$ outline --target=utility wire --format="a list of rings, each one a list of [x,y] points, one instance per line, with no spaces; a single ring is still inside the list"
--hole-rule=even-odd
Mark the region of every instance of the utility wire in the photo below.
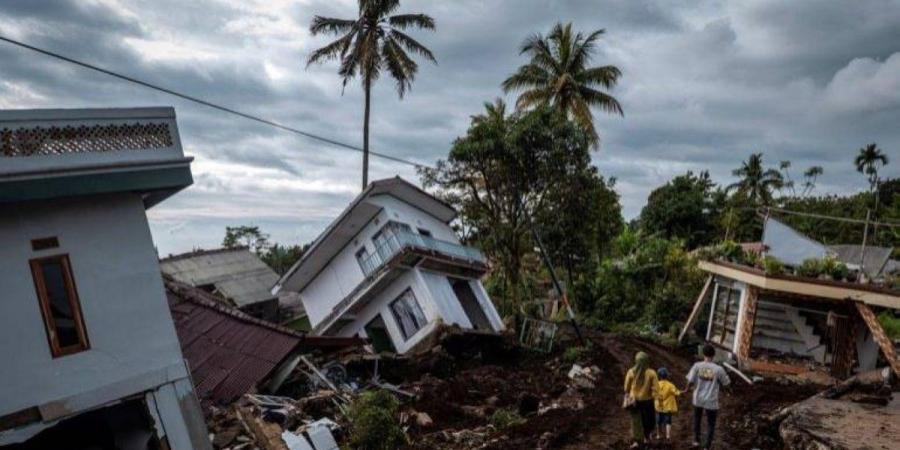
[[[308,132],[267,119],[185,94],[123,74],[119,73],[57,53],[37,47],[0,35],[0,40],[33,51],[98,72],[154,90],[162,92],[195,103],[286,131],[329,144],[341,149],[361,152],[365,150],[357,146]],[[418,168],[428,166],[398,157],[370,150],[370,154],[384,159]]]
[[[806,217],[838,221],[859,224],[865,224],[878,226],[895,227],[900,227],[900,223],[888,222],[867,221],[860,219],[856,219],[825,215],[823,214],[809,213],[772,207],[765,207],[770,210],[790,215],[802,216]]]

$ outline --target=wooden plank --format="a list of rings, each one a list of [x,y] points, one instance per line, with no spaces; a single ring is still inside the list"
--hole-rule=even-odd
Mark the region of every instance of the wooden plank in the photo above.
[[[704,303],[713,280],[713,276],[709,276],[707,279],[705,284],[693,307],[692,311],[680,334],[679,333],[678,341],[680,344],[687,332],[693,325],[699,316],[699,313]]]
[[[881,349],[890,366],[896,375],[900,376],[900,360],[897,355],[892,342],[883,329],[875,314],[867,304],[860,302],[856,302],[855,304],[858,311],[871,332],[876,342]]]
[[[758,288],[752,286],[748,286],[747,304],[740,328],[740,336],[737,337],[738,341],[737,346],[737,357],[741,360],[745,360],[749,358],[757,307],[758,293]]]

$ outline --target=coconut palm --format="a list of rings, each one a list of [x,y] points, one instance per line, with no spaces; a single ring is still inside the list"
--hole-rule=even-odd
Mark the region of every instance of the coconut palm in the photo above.
[[[517,108],[527,108],[544,105],[550,105],[564,113],[589,133],[595,146],[600,143],[590,108],[594,106],[606,112],[624,115],[622,107],[614,97],[603,91],[614,88],[622,72],[613,65],[589,67],[597,44],[597,40],[606,32],[602,29],[586,34],[573,32],[571,23],[564,25],[558,22],[548,35],[535,34],[525,40],[519,53],[529,55],[531,60],[503,82],[502,86],[505,92],[522,91],[517,100]]]
[[[872,143],[860,149],[857,156],[854,161],[856,167],[859,172],[868,176],[868,180],[870,184],[870,191],[874,191],[877,187],[879,180],[878,174],[879,166],[883,167],[889,163],[889,159],[878,147],[876,143]]]
[[[816,186],[817,178],[825,172],[821,166],[812,166],[804,172],[804,187],[802,195],[805,196],[812,192]]]
[[[727,187],[728,191],[736,190],[738,193],[743,195],[754,204],[761,205],[769,205],[772,200],[772,191],[782,188],[784,181],[782,174],[777,169],[767,169],[763,168],[762,153],[756,153],[750,155],[747,161],[742,162],[741,168],[733,170],[732,174],[740,178],[738,182],[732,184]]]
[[[380,76],[382,71],[386,71],[395,81],[400,99],[410,88],[419,67],[409,54],[416,54],[432,62],[437,63],[431,51],[404,31],[415,28],[431,30],[435,29],[435,22],[430,16],[423,14],[403,14],[391,15],[399,6],[399,0],[359,0],[358,17],[354,19],[344,19],[315,16],[309,29],[313,36],[324,34],[339,36],[336,40],[313,52],[308,58],[307,65],[335,59],[340,61],[338,73],[342,78],[344,87],[359,74],[365,94],[363,137],[363,190],[368,184],[369,135],[371,92],[372,85]]]

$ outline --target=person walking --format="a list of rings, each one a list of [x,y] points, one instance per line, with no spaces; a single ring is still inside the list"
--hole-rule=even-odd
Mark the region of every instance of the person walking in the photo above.
[[[671,438],[672,418],[678,411],[677,397],[683,394],[669,379],[669,371],[664,367],[657,369],[657,375],[659,379],[659,390],[655,405],[657,414],[657,437],[661,438],[664,432],[665,440],[668,442]]]
[[[624,388],[626,396],[625,402],[631,415],[633,439],[632,448],[636,448],[642,443],[647,443],[656,426],[655,408],[654,401],[658,394],[658,380],[656,372],[650,368],[650,358],[645,352],[638,352],[635,357],[635,365],[626,372]]]
[[[704,360],[694,364],[687,375],[688,389],[694,388],[693,397],[694,414],[693,418],[694,432],[694,438],[693,447],[701,447],[701,424],[703,416],[706,415],[707,427],[707,437],[703,448],[709,450],[712,446],[719,407],[719,396],[720,388],[730,384],[730,380],[724,368],[713,362],[715,351],[711,345],[705,344],[702,351]]]

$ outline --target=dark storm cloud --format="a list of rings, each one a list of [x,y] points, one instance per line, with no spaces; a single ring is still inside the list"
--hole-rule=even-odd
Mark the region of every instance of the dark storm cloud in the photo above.
[[[650,189],[687,170],[707,170],[722,184],[732,183],[731,170],[752,152],[763,152],[769,165],[791,159],[796,176],[813,164],[826,168],[820,184],[822,192],[853,192],[866,185],[850,164],[856,148],[876,140],[892,157],[900,146],[900,4],[897,0],[849,2],[585,0],[463,0],[447,2],[403,0],[401,10],[427,12],[437,19],[437,32],[413,32],[438,57],[438,66],[423,61],[413,88],[401,102],[390,79],[382,79],[374,89],[372,148],[427,164],[445,156],[454,139],[465,132],[471,115],[482,112],[484,102],[500,96],[513,105],[515,96],[502,94],[499,83],[526,59],[518,53],[523,39],[534,33],[547,33],[556,21],[572,21],[579,30],[607,29],[594,63],[619,65],[625,75],[613,94],[625,105],[625,118],[596,113],[602,146],[593,159],[605,176],[615,177],[628,218],[638,213]],[[354,15],[356,0],[76,0],[0,1],[0,33],[179,90],[349,143],[360,144],[363,98],[357,81],[342,89],[333,64],[305,66],[309,53],[329,38],[312,38],[307,31],[312,15],[348,17]],[[358,192],[359,155],[140,88],[3,44],[0,48],[0,107],[176,106],[184,149],[194,157],[195,186],[150,211],[154,235],[162,253],[218,245],[224,225],[256,223],[272,234],[273,240],[297,243],[311,240]],[[371,178],[397,175],[415,179],[415,169],[374,158]],[[885,175],[898,176],[900,158],[894,158]]]

